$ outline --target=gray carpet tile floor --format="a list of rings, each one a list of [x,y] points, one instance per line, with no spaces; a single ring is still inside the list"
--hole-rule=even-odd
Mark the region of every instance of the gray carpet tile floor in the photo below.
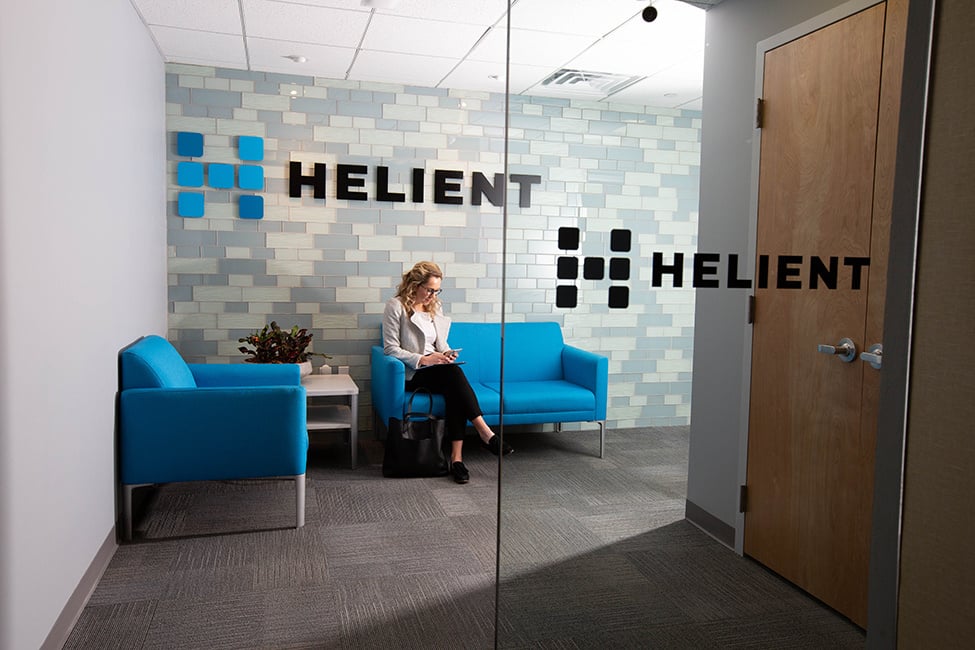
[[[294,530],[294,485],[286,481],[233,481],[163,485],[136,491],[135,541],[119,546],[64,647],[70,649],[126,649],[499,648],[554,649],[604,648],[863,648],[863,631],[753,561],[738,556],[684,519],[688,434],[686,426],[608,431],[605,459],[598,458],[598,435],[593,431],[508,434],[516,450],[498,469],[497,458],[471,442],[464,447],[472,482],[457,486],[449,478],[385,479],[381,476],[382,443],[360,441],[360,467],[347,468],[348,450],[340,434],[313,434],[308,466],[305,527]]]

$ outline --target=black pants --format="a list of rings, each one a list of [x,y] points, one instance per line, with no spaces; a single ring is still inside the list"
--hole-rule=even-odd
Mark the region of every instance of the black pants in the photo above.
[[[477,399],[462,369],[458,365],[442,364],[425,368],[416,372],[411,380],[407,381],[405,386],[407,393],[419,388],[425,388],[431,392],[443,395],[445,402],[445,421],[448,438],[453,441],[463,440],[467,421],[482,415]]]

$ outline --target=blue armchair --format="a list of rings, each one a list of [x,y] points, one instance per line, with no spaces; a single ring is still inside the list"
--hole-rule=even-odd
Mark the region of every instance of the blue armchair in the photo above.
[[[119,362],[119,447],[125,539],[132,539],[132,492],[135,487],[170,482],[264,478],[293,478],[296,485],[296,528],[304,525],[305,476],[308,444],[305,389],[300,385],[300,370],[293,364],[187,364],[172,345],[162,337],[153,335],[141,338],[121,351]]]

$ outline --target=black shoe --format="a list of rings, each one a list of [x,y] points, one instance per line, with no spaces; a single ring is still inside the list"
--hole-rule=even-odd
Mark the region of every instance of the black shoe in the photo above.
[[[469,472],[463,462],[457,461],[450,464],[450,473],[456,482],[460,484],[464,484],[468,482],[470,478]]]
[[[488,442],[481,442],[481,445],[485,448],[489,450],[495,455],[508,455],[514,451],[512,447],[506,443],[502,443],[500,438],[496,435],[493,435]]]

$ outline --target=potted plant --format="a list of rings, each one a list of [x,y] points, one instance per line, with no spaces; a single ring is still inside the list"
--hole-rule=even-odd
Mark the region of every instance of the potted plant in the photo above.
[[[310,356],[320,356],[326,359],[332,358],[327,354],[311,352],[307,349],[311,344],[313,335],[307,332],[307,329],[294,326],[289,330],[283,329],[273,320],[271,323],[245,337],[238,339],[239,342],[249,344],[252,348],[242,346],[237,349],[248,355],[244,362],[259,363],[296,363],[300,365],[302,375],[311,374],[311,369]]]

